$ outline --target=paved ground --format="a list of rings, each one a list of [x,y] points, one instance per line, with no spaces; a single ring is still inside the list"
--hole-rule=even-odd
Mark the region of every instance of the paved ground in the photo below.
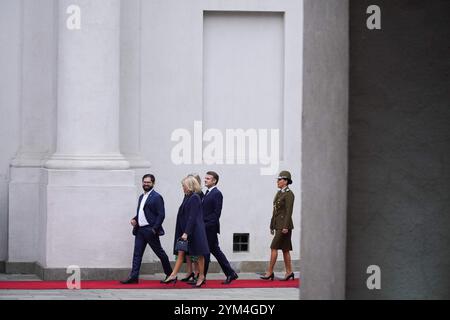
[[[238,289],[152,289],[148,290],[144,289],[97,290],[0,290],[0,300],[106,300],[179,300],[183,299],[196,300],[299,300],[299,288],[262,288]],[[16,280],[31,281],[40,280],[35,275],[10,275],[0,274],[0,281],[12,281]],[[240,279],[257,279],[260,275],[253,273],[239,273]],[[159,280],[165,277],[161,274],[140,277],[146,280]],[[224,279],[223,274],[208,274],[208,279]],[[282,277],[284,273],[280,273],[276,275]],[[296,273],[296,279],[299,273]]]

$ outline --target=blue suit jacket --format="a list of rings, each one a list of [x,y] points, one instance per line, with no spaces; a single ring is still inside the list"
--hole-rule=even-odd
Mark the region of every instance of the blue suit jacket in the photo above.
[[[145,217],[150,226],[160,235],[164,235],[165,233],[162,224],[165,218],[165,214],[164,201],[162,196],[157,192],[153,190],[148,197],[143,209],[144,211]],[[143,193],[139,198],[136,215],[134,218],[139,223],[138,214],[139,216],[139,210],[143,196]],[[137,230],[136,227],[133,231],[134,236]]]
[[[205,225],[206,229],[215,230],[215,232],[220,233],[220,223],[219,219],[220,219],[223,201],[223,196],[221,192],[216,187],[210,191],[207,195],[203,197],[202,201],[203,212]]]

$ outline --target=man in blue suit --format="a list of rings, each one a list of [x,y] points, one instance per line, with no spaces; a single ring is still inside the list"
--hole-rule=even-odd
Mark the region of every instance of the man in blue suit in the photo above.
[[[220,233],[220,219],[223,201],[223,197],[221,192],[216,186],[219,180],[219,175],[213,171],[206,172],[205,181],[205,187],[208,188],[202,200],[203,213],[208,243],[210,249],[210,253],[214,255],[226,276],[226,280],[222,284],[229,284],[238,278],[238,276],[231,266],[226,257],[219,247],[218,236]],[[210,255],[207,255],[205,261],[205,278],[207,273],[210,261]]]
[[[160,260],[162,264],[164,272],[167,276],[173,272],[167,255],[161,245],[159,237],[165,234],[162,225],[165,218],[165,214],[164,201],[161,195],[154,190],[155,178],[153,174],[146,174],[142,180],[142,185],[144,192],[139,198],[136,216],[130,221],[133,228],[133,234],[135,238],[134,252],[133,257],[132,270],[128,279],[120,282],[126,284],[138,283],[140,269],[143,255],[148,243]]]

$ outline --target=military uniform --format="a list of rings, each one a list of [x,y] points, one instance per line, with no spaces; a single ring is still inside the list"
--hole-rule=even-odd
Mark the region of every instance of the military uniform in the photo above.
[[[274,198],[273,205],[273,213],[270,225],[270,229],[275,231],[275,235],[271,244],[271,249],[279,249],[285,251],[292,251],[292,244],[291,240],[292,230],[294,228],[292,218],[293,208],[295,197],[292,191],[287,187],[283,190],[278,191]],[[289,230],[287,234],[282,233],[283,228]]]

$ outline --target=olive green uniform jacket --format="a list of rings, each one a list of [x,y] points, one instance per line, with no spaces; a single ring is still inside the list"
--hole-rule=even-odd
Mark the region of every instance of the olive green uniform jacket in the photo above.
[[[287,229],[291,230],[294,228],[292,218],[293,208],[295,197],[292,191],[287,187],[284,192],[278,191],[274,198],[273,205],[273,213],[270,225],[270,230],[278,230]]]

